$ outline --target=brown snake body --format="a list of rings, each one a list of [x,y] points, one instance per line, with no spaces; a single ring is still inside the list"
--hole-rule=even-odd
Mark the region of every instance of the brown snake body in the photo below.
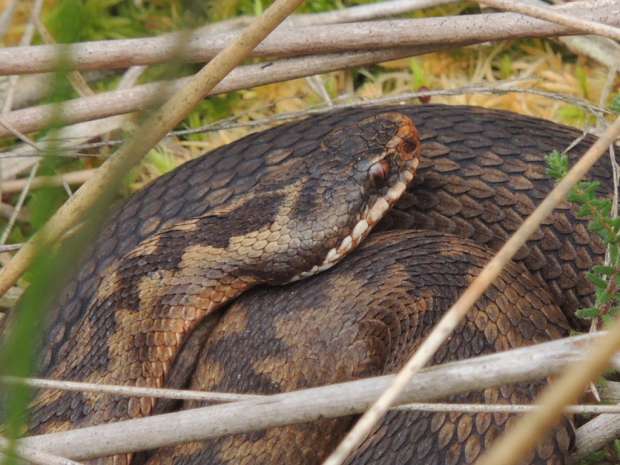
[[[496,249],[553,186],[545,171],[544,156],[554,149],[564,150],[579,134],[575,130],[532,118],[478,108],[432,106],[356,109],[312,118],[253,135],[186,164],[134,196],[111,219],[60,302],[43,351],[42,375],[58,378],[123,384],[185,386],[189,381],[195,388],[270,393],[394,371],[490,256],[486,247]],[[563,204],[533,238],[435,359],[437,363],[566,335],[575,309],[589,304],[593,292],[583,273],[602,260],[605,251],[568,204]],[[435,414],[391,413],[353,458],[352,463],[472,464],[484,446],[507,425],[507,414]],[[349,420],[331,420],[313,424],[272,430],[158,451],[149,459],[151,464],[280,463],[318,463],[346,430]],[[112,399],[104,395],[44,392],[33,403],[32,431],[37,433],[144,415],[170,407],[147,399]],[[283,288],[245,293],[221,318],[211,313],[255,284],[287,282],[330,267],[363,238],[413,177],[418,143],[408,118],[414,121],[422,142],[422,158],[416,179],[378,229],[420,229],[428,231],[376,235],[334,269]],[[563,464],[570,441],[569,427],[561,427],[526,463]],[[461,397],[469,401],[524,402],[533,397],[539,383],[490,390]],[[601,161],[591,173],[610,192],[609,162]],[[569,153],[577,157],[592,139],[588,138]],[[209,333],[199,358],[200,336]],[[126,463],[130,456],[116,456],[113,463]],[[480,245],[439,232],[472,239]]]

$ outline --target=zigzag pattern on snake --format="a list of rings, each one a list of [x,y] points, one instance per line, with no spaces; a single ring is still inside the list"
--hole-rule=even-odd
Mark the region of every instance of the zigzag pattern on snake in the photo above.
[[[319,116],[249,136],[180,167],[133,197],[113,216],[61,300],[43,352],[42,375],[66,379],[148,384],[269,393],[395,371],[422,337],[490,257],[489,249],[497,249],[553,186],[545,172],[544,155],[555,149],[563,150],[579,135],[575,130],[532,118],[478,108],[431,106],[355,109]],[[573,310],[591,303],[592,289],[583,273],[602,260],[605,251],[568,204],[563,204],[536,234],[435,359],[437,363],[558,337],[577,324]],[[509,421],[507,414],[390,414],[350,463],[471,463]],[[319,463],[351,423],[346,419],[271,430],[168,449],[132,459],[157,464],[276,463]],[[88,394],[45,392],[33,404],[32,432],[43,432],[143,415],[171,407],[144,399],[113,399]],[[382,202],[391,203],[415,170],[416,135],[407,118],[413,119],[421,140],[421,161],[416,178],[377,229],[413,229],[425,231],[376,234],[334,269],[283,288],[245,292],[227,312],[209,312],[258,283],[282,283],[331,266],[359,242],[385,209]],[[542,384],[531,383],[460,396],[454,400],[521,403],[531,399]],[[565,424],[526,463],[565,463],[571,432]],[[610,192],[609,162],[601,161],[590,173]],[[283,235],[289,239],[268,249],[282,257],[265,267],[260,252]],[[588,136],[569,153],[573,161],[593,139]],[[203,348],[187,335],[209,335]],[[148,323],[135,316],[151,307]],[[131,456],[116,456],[111,462],[126,463]],[[297,261],[292,267],[285,262],[294,254]],[[350,157],[361,159],[351,171]],[[330,201],[338,210],[324,213]],[[232,244],[241,255],[229,255]]]

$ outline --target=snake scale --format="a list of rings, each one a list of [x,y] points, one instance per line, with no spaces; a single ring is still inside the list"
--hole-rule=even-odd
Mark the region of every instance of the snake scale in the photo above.
[[[272,393],[395,372],[496,250],[552,188],[543,157],[553,150],[564,150],[581,135],[577,130],[538,119],[505,112],[462,106],[423,105],[349,109],[316,116],[251,135],[187,163],[160,178],[129,199],[109,220],[55,308],[42,352],[40,374],[47,377],[116,384],[164,386],[251,393]],[[593,290],[584,273],[604,258],[604,246],[586,230],[587,221],[576,217],[574,208],[565,202],[546,220],[434,358],[435,364],[561,337],[578,324],[573,312],[592,303]],[[480,414],[391,412],[348,462],[352,464],[469,464],[513,420],[508,414]],[[318,464],[351,426],[352,419],[345,418],[279,428],[173,447],[149,453],[98,459],[97,463],[165,465],[230,464]],[[183,406],[141,398],[118,398],[100,394],[41,391],[33,401],[30,432],[36,434],[142,416]],[[542,386],[542,382],[512,385],[454,397],[449,400],[471,402],[528,403]],[[524,463],[565,464],[573,436],[568,419]],[[611,193],[610,161],[602,159],[589,174]],[[573,162],[594,140],[589,135],[568,152]]]

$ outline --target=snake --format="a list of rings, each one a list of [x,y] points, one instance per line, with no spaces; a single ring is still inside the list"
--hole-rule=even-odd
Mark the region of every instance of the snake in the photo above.
[[[267,394],[396,372],[493,254],[553,187],[544,157],[553,150],[565,151],[573,163],[595,139],[572,128],[504,111],[473,107],[426,104],[352,108],[329,112],[255,133],[186,163],[152,182],[116,209],[89,248],[79,268],[53,307],[41,351],[39,375],[47,378],[139,386],[173,387]],[[564,201],[522,248],[432,360],[441,363],[558,338],[583,325],[574,312],[593,303],[594,290],[585,273],[604,259],[605,248],[570,203]],[[472,463],[515,418],[505,413],[439,413],[391,411],[347,462],[353,464],[419,463],[460,465]],[[325,420],[164,448],[146,453],[117,455],[92,461],[103,464],[319,464],[345,434],[355,418]],[[43,434],[200,405],[195,401],[178,404],[147,398],[119,398],[96,392],[38,391],[30,409],[29,434]],[[565,464],[573,442],[573,426],[568,418],[523,461],[530,464]],[[451,397],[454,402],[524,403],[532,400],[546,381],[503,386]],[[606,196],[613,190],[610,160],[599,161],[589,173]]]

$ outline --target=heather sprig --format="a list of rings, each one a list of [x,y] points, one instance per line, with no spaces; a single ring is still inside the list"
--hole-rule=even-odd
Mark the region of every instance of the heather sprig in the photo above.
[[[569,194],[568,200],[579,207],[577,215],[582,218],[589,218],[588,230],[599,236],[605,244],[607,251],[605,263],[593,267],[587,275],[595,288],[595,302],[592,307],[582,308],[575,312],[577,316],[584,319],[595,320],[598,327],[602,321],[604,325],[620,313],[620,294],[618,290],[620,283],[620,220],[613,209],[613,200],[599,194],[600,183],[596,181],[580,181]],[[558,180],[565,176],[569,168],[569,160],[567,155],[558,151],[554,151],[547,156],[548,174],[553,178]]]

